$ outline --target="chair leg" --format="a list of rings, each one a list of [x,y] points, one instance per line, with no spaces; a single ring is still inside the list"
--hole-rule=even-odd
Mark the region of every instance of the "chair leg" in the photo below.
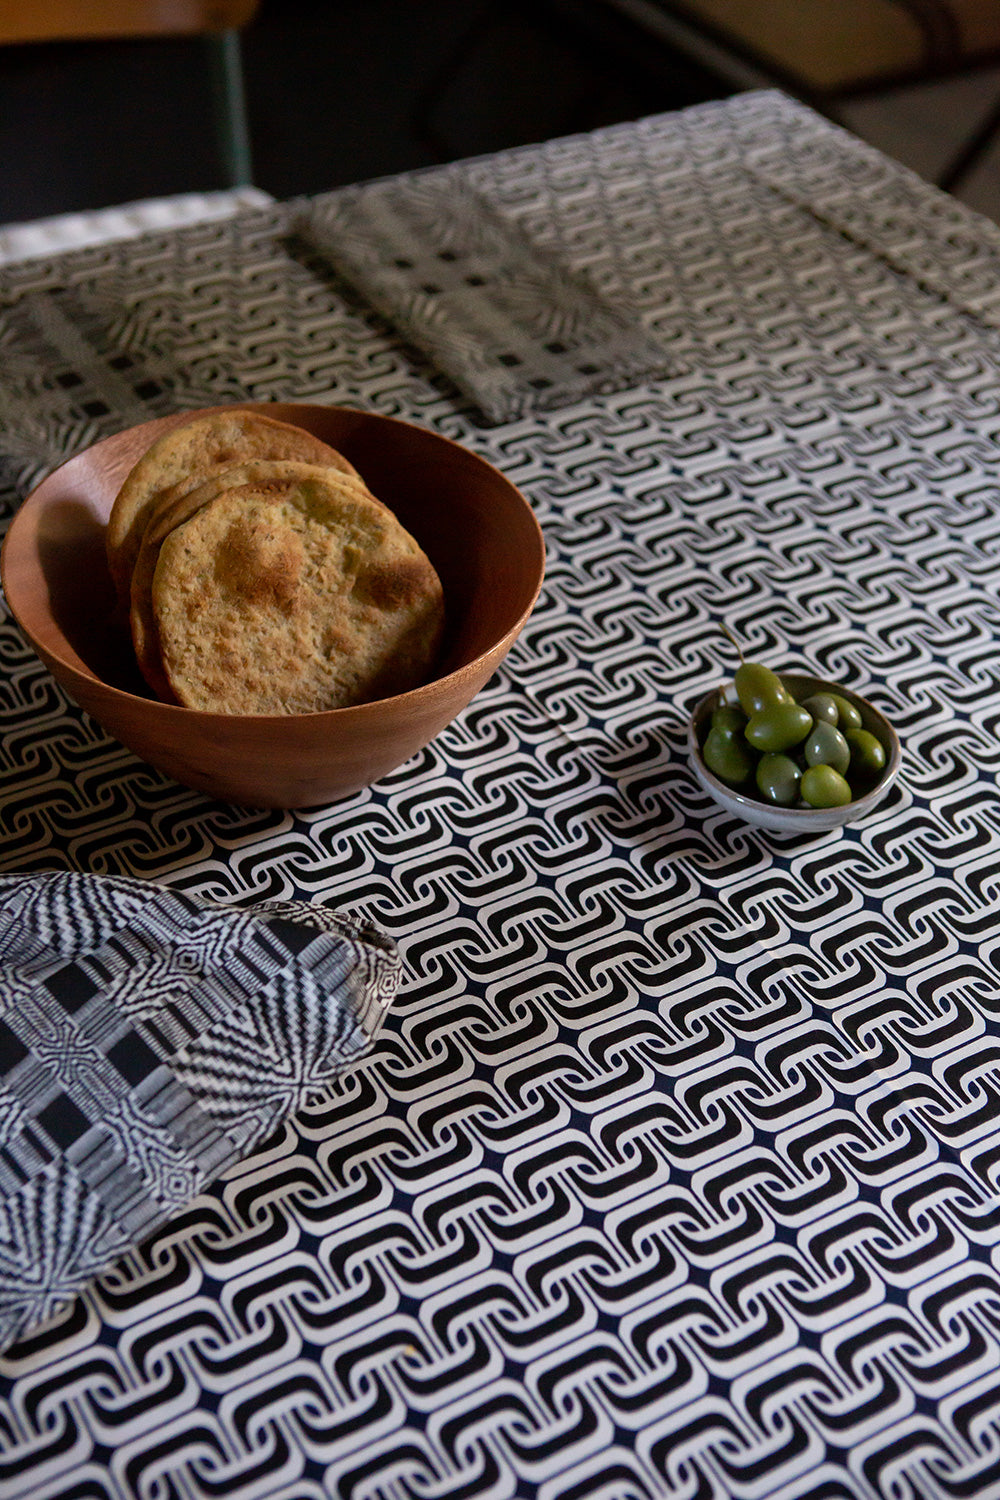
[[[466,23],[454,44],[439,66],[418,91],[411,107],[411,126],[417,138],[437,160],[445,162],[455,155],[454,150],[434,124],[434,113],[436,107],[484,37],[488,35],[497,17],[499,7],[490,0],[485,0],[481,5],[463,18]]]
[[[206,37],[212,66],[213,104],[220,150],[228,186],[235,188],[252,185],[252,163],[239,33],[231,29]]]
[[[952,160],[937,176],[936,185],[949,193],[955,192],[966,177],[980,162],[1000,133],[1000,101],[998,101]]]

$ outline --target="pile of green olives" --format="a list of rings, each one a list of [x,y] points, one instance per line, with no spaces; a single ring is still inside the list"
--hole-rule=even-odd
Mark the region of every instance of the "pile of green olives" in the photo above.
[[[886,766],[886,752],[880,740],[863,726],[857,707],[836,691],[819,691],[796,702],[776,673],[760,663],[743,661],[733,676],[738,706],[721,700],[712,713],[701,753],[707,768],[730,787],[773,806],[827,808],[845,805],[873,788]]]

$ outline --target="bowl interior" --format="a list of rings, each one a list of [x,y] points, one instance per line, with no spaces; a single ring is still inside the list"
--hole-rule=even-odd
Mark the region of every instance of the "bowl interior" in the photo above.
[[[284,403],[245,403],[275,418],[302,426],[341,451],[355,465],[375,495],[389,505],[424,548],[440,575],[446,600],[446,631],[434,681],[474,662],[520,626],[535,601],[544,568],[544,549],[539,526],[523,496],[498,470],[466,448],[410,423],[348,409]],[[116,617],[114,592],[105,559],[104,530],[115,495],[129,469],[156,437],[199,413],[185,411],[105,439],[61,466],[37,487],[12,522],[4,552],[4,586],[11,609],[41,652],[126,694],[151,696],[135,664],[126,623]]]

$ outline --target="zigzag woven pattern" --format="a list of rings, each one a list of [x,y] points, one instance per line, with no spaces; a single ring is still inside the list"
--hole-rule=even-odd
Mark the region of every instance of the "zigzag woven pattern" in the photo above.
[[[4,869],[86,869],[226,902],[313,900],[361,912],[398,943],[408,976],[375,1049],[0,1363],[0,1491],[12,1497],[430,1500],[465,1496],[550,1500],[942,1500],[1000,1495],[1000,602],[1000,337],[989,314],[997,283],[990,228],[796,104],[764,93],[464,164],[467,186],[611,302],[624,297],[669,356],[670,375],[486,428],[451,384],[288,232],[301,204],[11,270],[3,316],[2,457],[10,507],[34,476],[125,419],[230,396],[331,401],[409,417],[475,447],[524,488],[544,526],[550,567],[537,610],[500,673],[427,750],[366,793],[307,815],[244,812],[183,790],[136,760],[66,702],[7,620],[0,631]],[[871,818],[812,840],[760,833],[730,819],[702,794],[684,758],[686,712],[734,667],[721,623],[772,667],[810,669],[864,692],[899,728],[905,752],[901,779]]]

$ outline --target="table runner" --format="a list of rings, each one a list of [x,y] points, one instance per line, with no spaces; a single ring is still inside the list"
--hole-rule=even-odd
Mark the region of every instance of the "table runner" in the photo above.
[[[158,881],[216,900],[309,899],[361,911],[398,942],[408,977],[374,1051],[156,1237],[95,1283],[62,1319],[0,1360],[0,1487],[6,1496],[454,1496],[939,1496],[999,1494],[998,883],[998,334],[987,317],[994,229],[793,102],[767,92],[464,163],[465,181],[606,298],[625,297],[672,359],[669,376],[492,427],[292,232],[299,204],[10,270],[5,291],[2,456],[8,511],[35,476],[127,418],[234,396],[344,402],[421,421],[493,459],[529,495],[545,530],[549,574],[530,626],[492,682],[432,745],[369,792],[309,814],[247,813],[184,790],[140,763],[73,709],[3,620],[3,869],[84,869]],[[735,664],[721,624],[773,667],[808,666],[868,694],[904,737],[902,779],[871,819],[813,840],[762,833],[729,819],[700,792],[684,760],[684,713]],[[903,264],[917,202],[944,234],[962,293]],[[858,184],[866,231],[831,219],[830,161]]]

